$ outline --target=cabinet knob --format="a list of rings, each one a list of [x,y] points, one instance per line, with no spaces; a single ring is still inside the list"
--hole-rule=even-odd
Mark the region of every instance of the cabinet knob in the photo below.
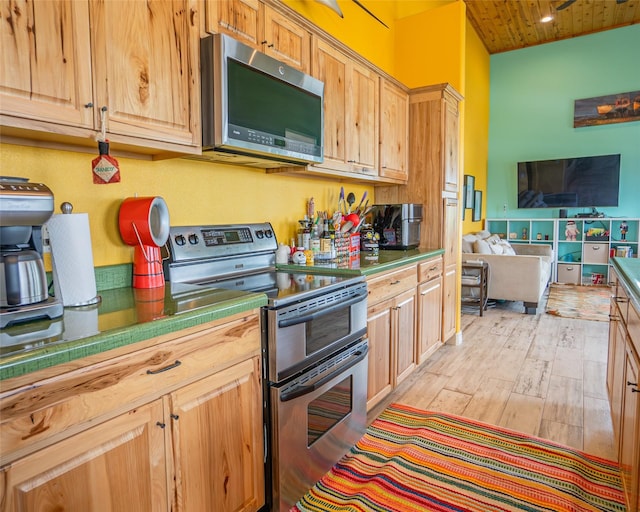
[[[91,108],[95,105],[91,102],[89,102],[84,105],[85,108]]]
[[[156,425],[161,428],[164,429],[166,425],[165,423],[159,421],[155,423],[157,424]]]
[[[638,386],[638,383],[637,382],[633,382],[627,381],[627,386]]]

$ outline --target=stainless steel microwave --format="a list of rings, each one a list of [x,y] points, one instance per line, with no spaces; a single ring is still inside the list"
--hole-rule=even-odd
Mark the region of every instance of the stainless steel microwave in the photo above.
[[[260,167],[280,167],[284,165],[304,165],[323,161],[324,111],[324,83],[225,35],[217,34],[201,39],[202,134],[204,158]]]

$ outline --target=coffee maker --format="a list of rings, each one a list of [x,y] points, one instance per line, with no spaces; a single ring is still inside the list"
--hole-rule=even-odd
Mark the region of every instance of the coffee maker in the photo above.
[[[54,207],[54,197],[50,189],[42,183],[31,183],[27,178],[11,177],[0,177],[0,328],[41,318],[53,319],[62,316],[63,312],[62,302],[48,295],[48,285],[42,257],[42,225],[51,217]]]

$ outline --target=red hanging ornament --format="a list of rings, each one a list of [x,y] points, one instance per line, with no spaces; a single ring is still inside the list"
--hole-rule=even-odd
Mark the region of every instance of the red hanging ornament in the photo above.
[[[92,161],[93,181],[94,184],[104,184],[120,182],[120,173],[118,161],[113,157],[109,155],[109,144],[108,140],[98,142],[99,152],[101,154]]]

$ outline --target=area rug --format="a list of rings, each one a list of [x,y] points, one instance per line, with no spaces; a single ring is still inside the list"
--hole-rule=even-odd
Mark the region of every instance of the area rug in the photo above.
[[[512,431],[447,414],[425,411],[399,404],[392,404],[370,426],[363,437],[291,510],[298,512],[353,511],[399,512],[450,511],[625,511],[624,497],[617,463],[586,454],[574,449]]]
[[[611,286],[584,286],[567,284],[551,283],[549,291],[549,296],[547,301],[546,312],[552,315],[569,318],[600,321],[609,321],[609,313],[611,290]]]

